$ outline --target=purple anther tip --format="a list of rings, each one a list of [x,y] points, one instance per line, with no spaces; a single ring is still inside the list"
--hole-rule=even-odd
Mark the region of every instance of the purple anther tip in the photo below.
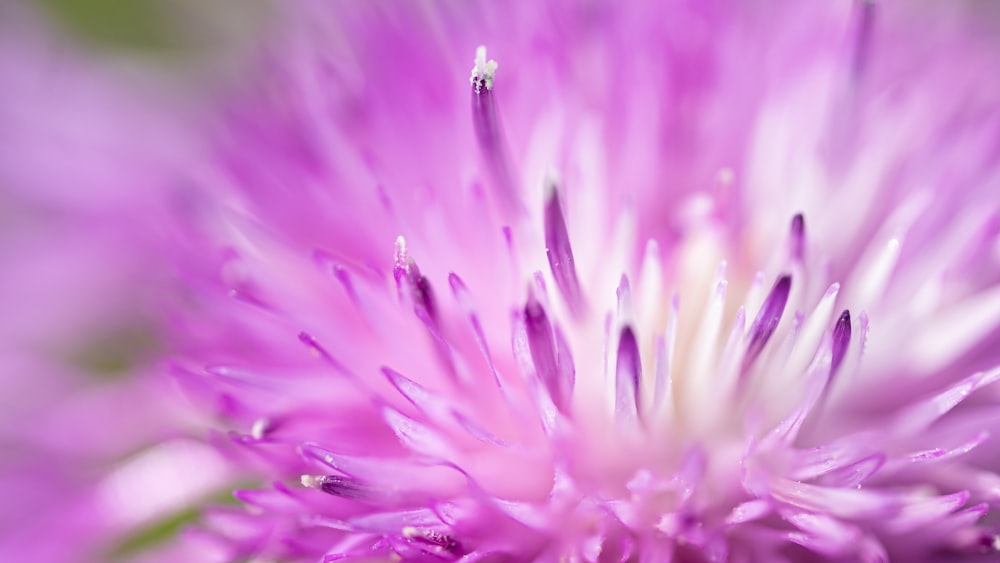
[[[852,330],[849,310],[844,310],[841,314],[835,326],[833,331],[832,354],[830,371],[831,375],[835,374],[845,356],[849,346]]]
[[[765,300],[750,330],[750,340],[743,364],[744,370],[756,359],[778,326],[789,296],[791,287],[791,276],[786,274],[780,277]]]
[[[803,215],[800,213],[794,216],[791,223],[790,232],[790,251],[791,257],[795,260],[803,260],[805,253],[805,228]]]
[[[304,482],[311,481],[310,486],[314,487],[328,494],[349,499],[362,500],[371,500],[374,496],[371,487],[353,478],[343,476],[329,475],[305,479]]]
[[[617,356],[616,373],[616,414],[634,416],[638,413],[639,405],[639,388],[641,376],[641,361],[636,337],[631,327],[626,326],[622,329],[619,340]]]
[[[562,395],[556,356],[556,351],[552,327],[544,309],[538,301],[532,296],[524,307],[524,318],[528,344],[531,357],[537,376],[547,389],[556,407],[562,407]]]
[[[432,288],[430,283],[426,276],[421,275],[413,281],[413,294],[415,305],[423,310],[426,314],[428,319],[435,322],[437,321],[437,314],[435,301]]]

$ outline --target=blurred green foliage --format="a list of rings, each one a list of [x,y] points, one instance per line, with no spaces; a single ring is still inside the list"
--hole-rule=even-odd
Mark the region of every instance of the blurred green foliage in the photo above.
[[[222,506],[239,506],[239,502],[232,494],[232,489],[251,488],[260,488],[260,484],[242,483],[218,492],[210,496],[199,503],[163,517],[137,529],[128,534],[109,550],[106,560],[113,561],[127,561],[140,555],[144,552],[175,537],[180,532],[189,527],[197,526],[207,506],[217,507]]]
[[[153,325],[138,322],[113,330],[94,335],[81,347],[70,354],[69,363],[100,379],[118,379],[128,376],[134,368],[156,355],[163,345]]]
[[[183,47],[183,35],[169,17],[169,3],[162,0],[37,0],[51,19],[82,40],[100,47],[157,53],[177,50]]]
[[[97,49],[170,60],[195,61],[206,56],[223,55],[259,34],[267,19],[268,12],[266,0],[33,0],[44,16],[82,44]]]

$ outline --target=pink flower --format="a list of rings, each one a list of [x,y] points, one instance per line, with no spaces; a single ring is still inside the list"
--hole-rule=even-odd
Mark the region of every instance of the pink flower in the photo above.
[[[179,381],[232,431],[228,454],[272,485],[236,492],[246,508],[217,510],[206,518],[206,529],[230,542],[233,558],[573,561],[945,560],[994,551],[1000,463],[989,440],[998,423],[1000,280],[997,47],[956,10],[859,4],[690,2],[679,0],[653,4],[546,3],[472,4],[441,12],[422,4],[297,4],[285,11],[287,28],[270,42],[259,76],[234,95],[216,131],[215,161],[195,173],[205,190],[198,229],[218,255],[220,276],[192,277],[199,311],[189,319],[195,347],[174,369]]]

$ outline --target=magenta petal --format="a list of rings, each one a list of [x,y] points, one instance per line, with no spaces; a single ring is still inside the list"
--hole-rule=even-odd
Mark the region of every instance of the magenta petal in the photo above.
[[[398,463],[390,463],[381,458],[353,456],[340,454],[315,444],[302,444],[299,449],[303,457],[320,463],[322,467],[327,467],[345,475],[360,478],[366,478],[381,481],[391,481],[397,479],[406,473],[406,466]]]
[[[560,408],[569,397],[562,397],[561,373],[557,365],[555,342],[552,327],[543,308],[534,297],[530,297],[524,309],[524,320],[530,353],[535,369],[535,374],[542,382],[556,406]]]
[[[883,454],[875,454],[845,466],[836,468],[820,477],[820,483],[825,486],[829,486],[845,488],[851,488],[860,486],[877,472],[885,463],[887,457]]]
[[[449,439],[442,434],[388,406],[382,406],[382,413],[386,422],[404,445],[416,454],[436,460],[447,460],[452,459],[456,456]]]
[[[773,507],[771,503],[765,500],[757,499],[742,503],[733,508],[725,520],[727,524],[735,525],[758,520],[768,515],[773,512]]]
[[[544,223],[546,253],[552,273],[558,287],[571,311],[578,316],[584,312],[585,305],[581,288],[578,280],[574,258],[557,189],[549,188],[545,204]]]

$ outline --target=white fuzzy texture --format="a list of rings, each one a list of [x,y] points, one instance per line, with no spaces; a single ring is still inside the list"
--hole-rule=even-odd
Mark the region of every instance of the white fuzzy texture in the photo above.
[[[486,46],[479,46],[477,49],[471,76],[470,81],[476,92],[481,93],[483,86],[488,91],[492,90],[498,63],[494,60],[487,61],[486,56]]]

